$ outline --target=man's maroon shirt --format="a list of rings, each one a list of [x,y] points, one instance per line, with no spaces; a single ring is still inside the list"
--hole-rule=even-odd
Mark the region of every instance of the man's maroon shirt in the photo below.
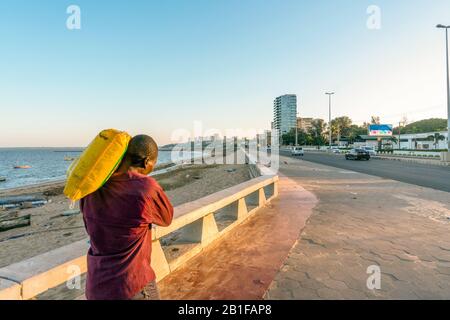
[[[87,274],[86,295],[87,299],[130,299],[140,291],[149,282],[155,280],[155,274],[150,265],[152,244],[151,229],[152,224],[166,226],[171,223],[173,216],[173,207],[162,189],[153,178],[136,173],[126,173],[114,174],[105,185],[95,192],[80,200],[80,206],[87,232],[90,237],[90,248],[87,255]]]

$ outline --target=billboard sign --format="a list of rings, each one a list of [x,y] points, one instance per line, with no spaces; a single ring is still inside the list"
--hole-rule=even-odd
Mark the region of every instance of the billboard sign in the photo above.
[[[393,125],[381,124],[372,124],[370,125],[369,126],[369,136],[381,137],[386,136],[392,136],[393,134]]]

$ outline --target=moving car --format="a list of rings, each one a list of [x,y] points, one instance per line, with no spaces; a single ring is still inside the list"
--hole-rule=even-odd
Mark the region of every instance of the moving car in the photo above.
[[[336,153],[340,153],[340,151],[338,147],[336,146],[333,146],[326,148],[330,151],[328,152]]]
[[[363,149],[351,149],[350,152],[345,155],[346,160],[370,160],[370,156],[369,152]]]
[[[291,155],[294,156],[304,156],[304,152],[302,147],[293,147],[291,150]]]
[[[360,148],[363,149],[368,152],[370,156],[376,156],[377,154],[373,147],[368,146],[364,146]]]

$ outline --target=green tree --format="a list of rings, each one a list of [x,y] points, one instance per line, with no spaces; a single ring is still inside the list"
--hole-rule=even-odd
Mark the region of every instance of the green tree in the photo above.
[[[380,124],[380,117],[378,116],[371,116],[371,124]]]
[[[441,141],[445,140],[445,136],[444,136],[437,132],[438,133],[433,133],[435,134],[430,136],[426,139],[433,140],[433,143],[436,150],[437,148],[438,143],[439,145],[439,141]]]
[[[349,136],[351,131],[352,121],[349,117],[345,116],[341,117],[339,117],[332,120],[331,123],[332,137],[345,136]]]
[[[350,143],[354,143],[355,140],[358,136],[363,135],[367,135],[368,131],[367,125],[363,124],[365,125],[360,126],[356,125],[352,125],[350,128],[350,132],[348,135],[349,141]]]
[[[312,127],[309,129],[308,133],[311,138],[312,142],[310,143],[313,145],[320,145],[318,146],[324,145],[326,140],[324,136],[326,129],[326,125],[324,120],[322,119],[314,119],[311,123]]]
[[[411,123],[401,128],[401,133],[406,134],[423,133],[430,132],[445,131],[447,128],[447,120],[438,118],[431,118],[429,119],[422,120],[415,122]],[[398,132],[398,127],[394,128],[394,132]]]

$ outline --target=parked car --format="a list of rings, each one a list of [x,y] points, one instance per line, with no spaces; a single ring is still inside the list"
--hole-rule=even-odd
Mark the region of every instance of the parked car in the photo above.
[[[304,152],[302,147],[293,147],[291,150],[291,155],[294,156],[304,156]]]
[[[370,156],[376,156],[377,154],[373,147],[368,146],[364,146],[360,148],[368,152]]]
[[[370,160],[370,156],[369,152],[363,149],[351,149],[350,152],[345,155],[346,160]]]

